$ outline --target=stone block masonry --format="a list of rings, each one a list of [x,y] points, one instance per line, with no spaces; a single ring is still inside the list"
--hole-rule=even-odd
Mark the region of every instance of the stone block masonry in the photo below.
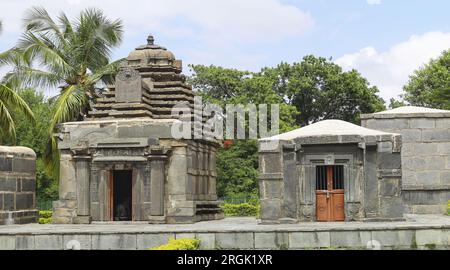
[[[265,224],[325,221],[349,221],[398,220],[403,218],[403,207],[401,193],[401,138],[400,134],[388,133],[364,128],[339,120],[324,120],[283,134],[259,140],[259,179],[261,210],[261,222]],[[272,145],[277,147],[266,147]]]
[[[33,223],[37,222],[37,218],[38,214],[35,208],[35,191],[36,187],[35,170],[35,162],[36,156],[32,149],[24,147],[12,147],[0,146],[0,225],[9,224],[16,224]]]
[[[83,250],[143,250],[159,246],[168,242],[169,239],[195,238],[200,240],[200,249],[247,249],[251,250],[318,249],[449,249],[450,218],[444,216],[430,215],[423,216],[417,215],[410,215],[406,221],[398,222],[347,222],[315,223],[307,222],[292,224],[260,225],[255,218],[227,218],[222,220],[208,221],[192,224],[176,225],[172,224],[123,224],[100,223],[87,225],[75,224],[56,225],[52,224],[40,225],[36,224],[4,226],[0,227],[0,249],[17,250],[62,250],[71,249],[76,246]]]
[[[184,117],[192,119],[194,115],[171,115],[173,105],[187,103],[189,108],[193,108],[195,95],[182,72],[181,60],[176,60],[172,52],[154,43],[154,38],[149,35],[146,45],[137,47],[122,63],[114,85],[108,85],[102,95],[97,97],[95,102],[84,121],[62,123],[59,130],[60,172],[59,200],[54,202],[52,222],[59,224],[71,223],[78,224],[87,224],[93,221],[147,221],[151,223],[192,223],[198,221],[223,218],[223,212],[218,205],[216,190],[216,154],[221,142],[213,138],[207,138],[192,140],[179,138],[172,135],[172,129]],[[101,248],[108,245],[109,240],[103,242],[100,238],[93,243]],[[127,247],[130,238],[116,239]]]
[[[398,133],[402,135],[402,167],[403,173],[402,186],[402,190],[406,213],[445,213],[448,199],[450,201],[450,111],[431,109],[418,107],[408,106],[373,114],[362,115],[362,126],[383,131]]]

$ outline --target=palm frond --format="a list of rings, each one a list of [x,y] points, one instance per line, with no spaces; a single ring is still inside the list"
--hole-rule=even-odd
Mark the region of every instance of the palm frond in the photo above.
[[[0,98],[0,126],[1,130],[0,131],[0,135],[2,136],[1,141],[3,141],[9,138],[13,140],[15,140],[16,135],[15,128],[15,124],[13,119],[8,109],[8,107]]]
[[[42,7],[32,7],[26,11],[25,16],[23,20],[24,22],[24,26],[27,31],[45,33],[45,35],[50,36],[55,40],[53,41],[60,43],[65,44],[64,34],[59,27],[50,16],[46,10]]]
[[[26,64],[28,63],[25,57],[18,48],[15,47],[0,53],[0,66],[14,66]]]
[[[120,20],[112,21],[106,18],[100,10],[96,9],[87,9],[82,12],[75,26],[79,44],[83,44],[80,50],[82,62],[91,70],[95,70],[108,63],[108,59],[110,58],[112,48],[118,46],[122,40],[123,30],[122,22]]]
[[[30,121],[34,123],[35,121],[34,115],[27,103],[11,88],[11,85],[0,84],[0,101],[8,108],[13,109],[11,108],[17,109],[24,114],[25,117]]]
[[[50,124],[49,131],[49,136],[43,158],[45,169],[47,173],[58,179],[59,175],[59,152],[57,146],[57,138],[54,133],[58,124],[64,122],[73,120],[83,109],[88,101],[86,93],[80,89],[75,85],[70,85],[65,88],[57,98],[55,102],[53,118]]]
[[[60,158],[58,149],[57,145],[57,137],[53,134],[53,130],[49,135],[49,139],[47,141],[44,153],[43,154],[43,158],[44,168],[48,175],[49,175],[56,179],[59,179],[59,164]]]
[[[59,77],[59,74],[42,70],[30,68],[30,67],[23,66],[17,68],[12,72],[7,73],[4,78],[4,82],[20,82],[21,88],[32,87],[38,87],[46,89],[49,88],[61,87],[64,82],[63,78]]]
[[[23,34],[17,45],[20,50],[31,59],[39,59],[41,63],[40,64],[49,68],[50,69],[58,70],[60,74],[61,73],[68,73],[72,71],[73,67],[67,63],[62,51],[61,53],[58,48],[42,35],[38,37],[33,32],[27,32]]]
[[[113,62],[102,67],[98,69],[93,73],[88,76],[88,82],[93,85],[99,81],[103,81],[105,83],[112,83],[113,81],[114,76],[116,75],[119,70],[120,64],[124,59],[120,59],[118,60]]]
[[[55,129],[56,125],[60,123],[70,121],[74,121],[79,113],[83,111],[86,107],[88,103],[88,97],[85,91],[81,89],[76,85],[70,85],[62,90],[55,103],[55,107],[50,127],[51,133]]]
[[[66,15],[65,13],[60,13],[58,19],[61,25],[62,31],[64,35],[65,40],[66,39],[71,35],[74,33],[73,28],[70,21]]]

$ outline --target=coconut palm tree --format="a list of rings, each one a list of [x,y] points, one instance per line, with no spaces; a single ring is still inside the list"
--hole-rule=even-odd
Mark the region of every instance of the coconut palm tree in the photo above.
[[[18,86],[17,81],[12,80],[6,81],[2,79],[0,82],[0,141],[5,141],[9,139],[15,140],[16,135],[15,128],[15,123],[12,111],[22,112],[30,121],[34,122],[34,118],[33,114],[31,110],[27,104],[19,95],[14,89],[17,89]],[[2,61],[3,57],[5,53],[0,53],[0,64]],[[0,34],[2,30],[2,23],[0,20]]]
[[[112,49],[121,43],[123,32],[122,20],[109,20],[99,9],[85,9],[75,20],[70,21],[64,13],[59,14],[56,21],[52,19],[46,10],[40,7],[33,7],[26,12],[24,20],[25,31],[18,43],[11,51],[18,51],[29,65],[22,65],[16,66],[16,71],[7,78],[19,81],[26,85],[48,89],[59,89],[59,94],[55,97],[53,118],[49,126],[49,132],[53,133],[57,124],[69,121],[82,120],[90,106],[90,102],[98,93],[101,89],[98,84],[109,82],[117,69],[119,61],[111,63],[110,58]],[[56,139],[51,134],[48,149],[45,157],[48,170],[57,174],[55,168],[58,164]]]

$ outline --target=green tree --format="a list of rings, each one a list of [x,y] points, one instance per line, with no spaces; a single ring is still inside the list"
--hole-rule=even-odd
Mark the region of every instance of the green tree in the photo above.
[[[443,52],[441,56],[436,59],[432,59],[429,63],[414,72],[410,77],[408,82],[403,89],[405,93],[405,100],[413,105],[438,108],[443,109],[450,109],[450,50],[448,50]]]
[[[285,132],[296,128],[295,117],[298,113],[294,106],[285,103],[283,99],[278,93],[274,91],[274,80],[262,73],[255,73],[247,71],[242,71],[215,66],[191,65],[192,74],[189,79],[189,82],[193,87],[202,97],[204,101],[216,104],[224,108],[226,104],[240,104],[244,105],[253,104],[257,105],[264,104],[278,104],[280,107],[280,131]]]
[[[219,150],[217,160],[217,191],[219,196],[221,197],[225,196],[258,194],[258,186],[257,182],[258,172],[258,165],[257,142],[254,140],[235,140],[233,144],[227,148],[221,149]]]
[[[55,22],[44,8],[35,7],[28,10],[24,19],[25,25],[25,31],[15,48],[10,50],[11,54],[20,53],[26,64],[9,63],[15,65],[15,72],[10,74],[8,79],[21,81],[24,85],[46,89],[51,88],[59,88],[60,92],[55,101],[52,119],[49,124],[50,133],[54,133],[56,124],[68,121],[82,120],[89,108],[89,103],[103,87],[102,83],[108,83],[117,70],[119,61],[110,63],[111,50],[120,44],[122,38],[123,28],[121,20],[109,20],[99,9],[85,9],[75,20],[71,21],[62,12]],[[45,160],[49,170],[57,174],[57,167],[59,162],[57,156],[56,139],[51,135]]]
[[[368,81],[355,70],[345,72],[336,64],[322,57],[316,57],[312,55],[306,55],[300,63],[281,63],[277,67],[263,69],[262,73],[273,78],[275,91],[289,104],[295,106],[300,113],[296,117],[296,124],[303,126],[325,119],[338,119],[356,123],[359,121],[359,115],[362,113],[371,113],[385,109],[384,100],[377,95],[378,89],[374,86],[370,86]]]
[[[34,114],[36,120],[34,124],[28,121],[24,113],[19,110],[15,110],[11,113],[17,121],[16,128],[16,140],[15,142],[7,138],[0,139],[0,144],[5,145],[19,145],[28,147],[34,150],[37,156],[36,166],[37,196],[38,200],[53,200],[57,198],[58,190],[58,183],[56,179],[50,176],[45,172],[43,160],[48,138],[48,126],[52,118],[51,101],[46,99],[42,93],[38,93],[33,89],[24,89],[19,94],[24,101],[29,105]]]
[[[243,71],[213,66],[207,66],[195,65],[191,66],[192,74],[189,81],[205,101],[216,103],[223,107],[227,104],[280,104],[280,132],[285,132],[296,128],[300,125],[305,125],[319,120],[332,118],[355,122],[359,121],[359,114],[379,111],[385,108],[383,100],[377,96],[378,88],[370,86],[367,80],[354,70],[347,72],[343,72],[340,67],[324,58],[317,58],[313,56],[306,56],[301,63],[288,64],[282,63],[274,68],[265,68],[258,72]],[[253,140],[235,140],[231,146],[219,150],[217,163],[218,177],[218,196],[231,196],[235,194],[255,194],[257,190],[258,163],[257,158],[257,142]]]
[[[280,95],[274,91],[273,80],[264,74],[212,66],[194,65],[190,66],[193,73],[189,80],[193,86],[203,98],[204,102],[209,102],[217,104],[224,108],[226,104],[240,104],[244,105],[251,104],[280,104],[280,131],[283,132],[296,128],[295,122],[296,108],[290,105],[285,103]],[[258,175],[258,169],[257,140],[234,140],[232,145],[219,150],[217,160],[217,183],[218,195],[222,197],[232,197],[238,195],[257,195],[258,189],[257,179]]]
[[[0,141],[9,139],[14,141],[16,136],[16,128],[17,120],[13,118],[12,111],[15,110],[20,110],[24,115],[28,121],[34,122],[34,117],[33,113],[26,102],[19,96],[16,90],[18,86],[17,81],[12,80],[8,81],[2,79],[0,82]],[[6,53],[0,53],[0,67],[4,62],[5,57],[6,59]],[[0,20],[0,34],[2,31],[2,23]]]
[[[408,105],[404,102],[405,101],[394,99],[396,98],[391,98],[390,101],[388,108],[390,109],[394,109],[400,107]]]

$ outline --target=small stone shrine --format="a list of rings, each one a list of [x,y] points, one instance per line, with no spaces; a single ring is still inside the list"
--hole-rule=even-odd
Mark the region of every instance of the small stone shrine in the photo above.
[[[36,189],[36,175],[35,170],[36,154],[32,149],[24,147],[16,147],[0,146],[0,225],[4,225],[32,223],[37,223],[38,213],[35,205],[36,199],[35,191]]]
[[[290,132],[267,138],[259,139],[259,150],[261,219],[262,223],[293,223],[301,221],[382,221],[401,220],[403,216],[403,207],[401,193],[401,135],[372,130],[339,120],[324,120]]]
[[[195,94],[190,86],[185,83],[185,76],[181,74],[182,66],[181,60],[176,60],[173,54],[165,48],[154,44],[153,36],[149,36],[146,45],[137,48],[129,54],[116,77],[115,85],[111,85],[92,102],[90,111],[84,121],[61,124],[58,147],[60,152],[60,181],[59,200],[54,203],[53,223],[89,223],[93,221],[148,221],[152,223],[186,223],[223,218],[223,212],[218,206],[216,191],[216,154],[219,142],[213,139],[176,139],[172,134],[172,126],[187,114],[175,115],[171,111],[174,105],[187,104],[188,112],[192,112]],[[194,118],[194,113],[188,114],[188,118]]]

